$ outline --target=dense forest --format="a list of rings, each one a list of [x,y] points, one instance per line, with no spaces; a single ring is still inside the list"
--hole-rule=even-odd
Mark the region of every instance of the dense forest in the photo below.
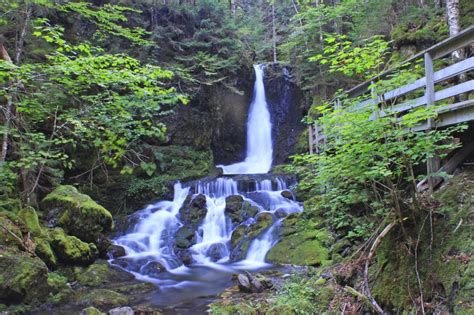
[[[391,101],[384,97],[400,86],[428,80],[423,51],[450,37],[457,36],[474,25],[474,2],[465,0],[81,0],[0,0],[0,314],[298,314],[470,314],[474,312],[472,215],[474,210],[473,121],[432,129],[444,106],[472,104],[473,34],[467,44],[434,60],[434,70],[465,65],[467,70],[437,81],[433,96],[444,89],[466,86],[461,94],[433,100],[434,106],[409,106],[402,116],[389,110],[412,98],[425,98],[425,85]],[[324,126],[324,150],[309,148],[314,126]],[[345,91],[364,83],[367,93],[354,97]],[[272,169],[252,171],[245,167],[267,161]],[[458,161],[452,169],[432,169],[430,165],[448,163]],[[378,101],[362,108],[358,105],[369,97]],[[415,129],[426,122],[430,127],[423,132]],[[257,152],[258,147],[269,154],[270,161]],[[211,241],[208,233],[223,225]]]

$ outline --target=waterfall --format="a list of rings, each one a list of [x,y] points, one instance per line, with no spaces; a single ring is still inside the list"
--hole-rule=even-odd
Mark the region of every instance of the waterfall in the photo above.
[[[205,292],[212,294],[217,286],[227,283],[224,279],[234,273],[249,270],[256,270],[270,265],[265,263],[265,257],[278,240],[278,229],[287,214],[303,212],[302,205],[293,199],[290,193],[283,193],[292,182],[289,178],[266,174],[270,170],[273,154],[270,115],[267,106],[263,81],[264,69],[263,65],[255,65],[256,78],[253,99],[248,117],[247,148],[247,156],[243,162],[222,167],[225,174],[251,174],[230,177],[206,178],[198,181],[174,184],[174,196],[172,201],[159,201],[132,215],[133,228],[127,233],[114,239],[114,244],[122,246],[125,250],[125,257],[111,257],[109,262],[130,272],[139,279],[159,284],[163,303],[167,304],[176,299],[176,290],[181,290],[180,297],[185,298],[196,297]],[[235,231],[243,229],[252,231],[253,239],[247,239]],[[233,209],[231,200],[237,200],[238,207]]]
[[[250,106],[249,115],[247,125],[247,148],[245,161],[225,166],[223,165],[217,165],[222,168],[224,174],[251,174],[268,173],[271,167],[273,159],[273,150],[271,129],[272,129],[270,114],[268,110],[268,105],[266,101],[265,90],[263,81],[264,75],[264,65],[254,65],[256,78],[254,86],[254,91],[253,100]]]

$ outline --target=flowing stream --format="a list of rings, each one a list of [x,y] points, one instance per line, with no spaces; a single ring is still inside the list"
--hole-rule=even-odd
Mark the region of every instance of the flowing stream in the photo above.
[[[110,263],[126,270],[138,279],[158,284],[159,292],[153,299],[154,304],[167,306],[174,305],[203,296],[218,293],[231,283],[231,275],[243,271],[251,271],[271,267],[265,260],[266,255],[278,241],[278,229],[287,214],[303,211],[302,205],[293,199],[288,187],[294,183],[294,179],[282,176],[267,175],[272,163],[273,150],[272,146],[270,117],[263,84],[264,68],[261,64],[255,66],[256,79],[253,99],[248,117],[247,158],[242,162],[222,167],[225,174],[260,174],[258,175],[238,175],[209,178],[182,184],[177,182],[174,186],[174,196],[172,201],[159,201],[134,214],[130,219],[134,223],[128,233],[115,239],[114,244],[124,247],[126,255],[122,257],[111,257]],[[254,238],[247,237],[251,232]]]

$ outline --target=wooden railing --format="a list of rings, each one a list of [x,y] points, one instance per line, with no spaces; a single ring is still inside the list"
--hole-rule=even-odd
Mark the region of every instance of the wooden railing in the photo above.
[[[405,85],[378,96],[369,88],[373,83],[383,79],[392,74],[393,70],[387,71],[349,90],[345,94],[352,98],[361,96],[370,93],[367,99],[348,109],[355,110],[370,106],[395,102],[387,111],[380,110],[371,119],[385,116],[389,113],[402,116],[410,110],[422,106],[433,106],[436,102],[465,94],[474,91],[474,79],[468,80],[446,88],[436,91],[434,86],[448,79],[462,75],[474,70],[474,57],[470,56],[471,52],[468,53],[467,58],[437,71],[434,71],[433,61],[460,49],[469,46],[469,50],[473,50],[474,38],[474,25],[457,34],[417,54],[404,63],[410,63],[423,57],[424,61],[425,76],[410,84]],[[474,120],[474,99],[469,99],[444,106],[439,109],[436,121],[429,120],[412,129],[416,131],[438,128]],[[320,153],[324,148],[327,140],[324,134],[324,127],[316,123],[308,128],[309,138],[309,154]],[[412,100],[406,95],[419,89],[424,89],[424,96]],[[396,104],[395,100],[400,99],[401,97],[409,98],[400,104]],[[334,107],[339,108],[340,102],[336,99]]]

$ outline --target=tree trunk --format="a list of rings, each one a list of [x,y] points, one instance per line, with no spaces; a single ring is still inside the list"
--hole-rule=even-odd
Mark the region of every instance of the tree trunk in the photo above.
[[[277,48],[276,29],[275,12],[275,8],[274,4],[271,5],[272,9],[272,33],[273,51],[273,62],[276,63],[277,63]]]
[[[460,25],[459,18],[460,14],[459,9],[459,0],[447,0],[446,2],[447,16],[448,26],[449,28],[450,36],[454,36],[460,32]],[[452,53],[453,57],[458,59],[461,58],[461,51],[456,51]]]
[[[8,153],[8,145],[9,132],[13,119],[15,118],[13,114],[14,108],[13,101],[17,94],[16,87],[17,83],[11,81],[9,85],[11,89],[6,97],[7,101],[4,112],[5,117],[4,128],[4,132],[1,146],[2,150],[0,156],[0,161],[5,161]],[[18,35],[16,44],[15,55],[15,61],[16,65],[20,65],[26,33],[31,18],[32,12],[32,7],[28,6],[26,10],[24,22]],[[0,51],[1,50],[2,59],[8,62],[11,62],[11,58],[9,57],[8,53],[2,43]]]

